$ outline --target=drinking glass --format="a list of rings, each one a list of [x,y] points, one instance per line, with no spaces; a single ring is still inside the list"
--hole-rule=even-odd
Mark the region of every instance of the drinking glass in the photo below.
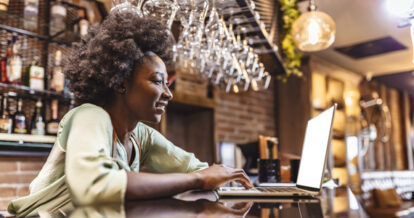
[[[146,0],[142,7],[142,11],[144,16],[151,16],[156,18],[162,22],[165,26],[170,29],[175,17],[176,13],[177,12],[179,8],[177,3],[173,0]]]

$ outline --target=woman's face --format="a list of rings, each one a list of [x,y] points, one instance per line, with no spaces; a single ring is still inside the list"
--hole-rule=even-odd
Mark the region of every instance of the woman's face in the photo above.
[[[137,66],[134,71],[130,80],[125,82],[126,93],[124,95],[125,102],[130,114],[134,115],[137,120],[141,121],[160,122],[162,113],[164,113],[169,100],[171,101],[172,95],[168,87],[167,77],[168,78],[165,64],[156,54],[151,54],[146,57],[143,63]]]

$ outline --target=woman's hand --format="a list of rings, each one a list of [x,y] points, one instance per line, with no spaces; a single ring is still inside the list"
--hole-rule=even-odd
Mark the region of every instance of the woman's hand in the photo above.
[[[236,169],[227,167],[221,164],[219,165],[215,164],[210,167],[193,173],[198,177],[200,184],[200,188],[204,190],[211,190],[217,188],[221,185],[227,182],[231,181],[235,181],[241,184],[247,189],[253,188],[253,185],[243,169]]]

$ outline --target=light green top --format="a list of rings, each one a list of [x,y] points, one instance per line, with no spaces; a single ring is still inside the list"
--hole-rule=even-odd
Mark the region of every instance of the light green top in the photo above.
[[[209,164],[199,161],[193,154],[189,153],[174,145],[158,132],[145,124],[139,123],[133,132],[138,139],[142,147],[141,161],[137,146],[132,139],[136,155],[131,165],[129,165],[126,151],[121,143],[117,140],[117,157],[115,161],[112,157],[113,128],[109,114],[101,107],[91,104],[84,104],[69,111],[60,122],[56,141],[46,162],[36,178],[30,183],[30,195],[12,201],[8,207],[9,213],[24,216],[36,215],[42,211],[52,212],[57,209],[63,213],[73,204],[82,205],[119,202],[123,204],[127,182],[127,176],[126,172],[131,171],[137,172],[143,168],[147,171],[158,173],[181,172],[191,172],[206,168]]]

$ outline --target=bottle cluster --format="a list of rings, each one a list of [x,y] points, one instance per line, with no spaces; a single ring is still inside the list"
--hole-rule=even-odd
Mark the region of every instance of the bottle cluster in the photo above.
[[[1,105],[0,128],[0,133],[5,133],[41,135],[56,135],[58,131],[59,121],[58,112],[58,108],[59,104],[57,99],[53,99],[50,104],[51,114],[50,119],[46,120],[44,115],[45,113],[43,102],[40,98],[36,101],[35,107],[31,114],[26,114],[24,110],[24,102],[22,97],[18,97],[15,93],[11,92],[7,93],[3,93],[0,97],[1,97]],[[69,108],[69,109],[73,108],[73,100]],[[11,112],[13,108],[15,112]]]
[[[49,29],[49,35],[53,38],[60,39],[64,38],[65,34],[61,34],[68,30],[81,37],[87,34],[89,25],[89,22],[86,18],[85,12],[82,8],[77,10],[78,15],[77,22],[67,22],[69,12],[61,0],[57,0],[55,1],[50,1],[53,3],[50,8],[50,20],[48,21]],[[39,25],[39,0],[24,0],[23,19],[23,26],[25,30],[33,31],[37,31],[41,25]],[[9,9],[9,4],[12,3],[8,0],[0,0],[0,11],[5,11],[6,13]],[[74,23],[71,30],[66,24],[68,23]],[[72,0],[65,0],[66,3],[72,4]]]
[[[34,56],[30,61],[23,61],[22,54],[22,44],[27,44],[26,39],[20,40],[18,35],[14,34],[11,40],[8,40],[8,46],[5,54],[1,54],[0,63],[0,82],[7,84],[11,84],[24,85],[32,89],[41,90],[49,89],[58,92],[63,92],[67,94],[69,93],[62,69],[62,50],[57,50],[54,54],[54,59],[51,73],[49,75],[45,75],[45,69],[41,65],[39,56]],[[24,67],[24,62],[31,63]],[[45,80],[45,76],[49,77]],[[49,82],[45,85],[45,81]]]

